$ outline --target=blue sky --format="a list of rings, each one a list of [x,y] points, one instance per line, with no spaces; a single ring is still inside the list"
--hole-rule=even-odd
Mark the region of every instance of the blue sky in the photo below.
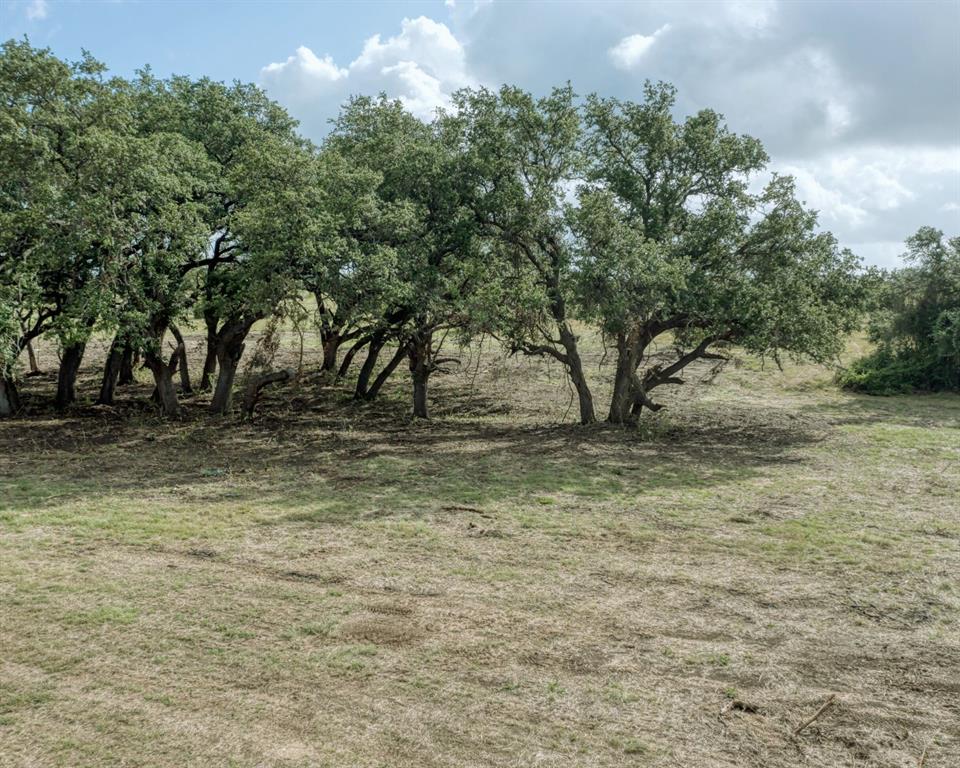
[[[848,0],[844,2],[757,0],[673,0],[669,2],[452,0],[429,2],[232,2],[157,0],[1,0],[0,39],[28,35],[35,45],[51,47],[60,57],[77,58],[84,47],[118,74],[127,75],[148,62],[159,76],[175,73],[257,82],[301,120],[303,133],[320,139],[342,100],[352,93],[385,91],[426,117],[458,87],[510,82],[540,93],[569,79],[581,94],[594,90],[624,98],[637,98],[645,78],[670,80],[679,88],[681,113],[712,106],[725,114],[732,128],[760,137],[772,156],[771,169],[795,175],[800,196],[821,213],[821,223],[872,264],[896,265],[904,238],[926,223],[960,235],[960,0]]]
[[[217,2],[213,0],[48,0],[38,5],[35,0],[4,0],[0,5],[0,35],[3,39],[28,35],[35,45],[51,47],[58,55],[73,58],[85,47],[108,64],[113,72],[127,76],[148,62],[159,75],[177,74],[206,75],[218,79],[256,81],[264,63],[288,54],[302,44],[313,44],[337,58],[349,59],[356,55],[358,44],[379,30],[393,30],[404,16],[414,17],[445,12],[443,1],[412,3],[376,2]]]

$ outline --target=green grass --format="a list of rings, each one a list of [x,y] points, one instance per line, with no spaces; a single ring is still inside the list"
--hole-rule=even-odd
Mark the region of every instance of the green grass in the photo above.
[[[733,765],[746,754],[754,765],[912,765],[929,744],[929,765],[949,765],[960,751],[951,678],[960,649],[960,548],[960,398],[947,396],[872,398],[837,391],[827,370],[791,365],[782,373],[751,361],[709,385],[668,392],[669,408],[634,431],[568,425],[569,395],[555,367],[486,353],[482,376],[463,373],[437,379],[434,423],[407,421],[405,381],[398,380],[380,405],[344,405],[340,391],[271,393],[252,423],[210,422],[193,406],[183,423],[166,424],[146,414],[123,420],[84,407],[60,420],[42,410],[26,421],[0,423],[0,766],[70,766],[508,766]],[[842,704],[795,740],[790,733],[831,692]],[[721,709],[734,699],[759,706],[762,713]],[[602,352],[587,344],[584,358],[595,372]]]

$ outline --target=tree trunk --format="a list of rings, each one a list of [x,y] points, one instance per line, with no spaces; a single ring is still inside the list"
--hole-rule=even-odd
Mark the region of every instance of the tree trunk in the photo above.
[[[76,400],[75,384],[85,349],[85,342],[79,342],[68,346],[64,349],[58,373],[58,380],[55,404],[57,409],[62,411]]]
[[[617,367],[615,373],[613,394],[607,419],[609,423],[624,425],[634,420],[633,411],[635,400],[635,387],[634,380],[638,361],[636,351],[630,339],[623,334],[619,334],[617,341]]]
[[[581,424],[593,424],[596,420],[592,395],[584,373],[581,359],[578,350],[576,337],[566,322],[559,323],[560,339],[566,353],[568,374],[577,391]]]
[[[34,349],[32,340],[28,340],[26,343],[26,349],[28,356],[29,373],[27,374],[34,376],[42,373],[39,367],[37,357]]]
[[[342,339],[341,332],[337,329],[322,328],[321,331],[321,338],[323,354],[323,361],[321,367],[322,372],[331,372],[336,369],[338,352]]]
[[[135,383],[134,368],[138,360],[139,356],[132,346],[128,344],[123,348],[117,384],[123,386]]]
[[[406,354],[406,350],[404,345],[400,345],[393,357],[381,371],[367,391],[364,398],[369,401],[374,400],[378,395],[382,387],[398,366]]]
[[[408,353],[413,389],[413,417],[425,419],[429,418],[427,400],[428,381],[432,368],[432,362],[430,358],[430,346],[429,341],[425,343],[421,341],[413,340],[409,345]]]
[[[181,412],[173,380],[173,368],[163,360],[160,354],[152,351],[144,352],[144,361],[146,366],[153,374],[156,387],[154,393],[160,405],[162,413],[169,417],[179,417]]]
[[[370,343],[372,337],[366,336],[356,342],[348,351],[341,364],[336,377],[339,380],[345,377],[348,372],[356,353],[365,346]]]
[[[204,317],[207,330],[206,352],[200,385],[200,391],[206,391],[210,389],[212,376],[216,373],[217,363],[217,346],[218,342],[217,325],[217,317],[211,314],[206,312]]]
[[[184,394],[193,394],[189,373],[186,349],[183,337],[179,330],[175,325],[171,324],[170,329],[178,345],[178,358],[179,356],[178,368],[180,376],[181,390]]]
[[[266,386],[273,383],[290,381],[294,375],[292,370],[284,370],[267,373],[251,378],[246,387],[243,402],[243,410],[247,417],[252,417],[255,408],[260,396],[261,390]]]
[[[380,351],[385,343],[385,334],[378,332],[370,340],[368,353],[363,365],[358,376],[354,395],[355,399],[367,399],[369,387],[370,378],[376,365]]]
[[[105,363],[100,392],[96,403],[100,405],[113,405],[115,389],[120,375],[123,359],[127,350],[120,344],[119,339],[115,337],[112,343]]]
[[[244,341],[252,323],[247,323],[243,321],[236,321],[226,325],[220,331],[217,349],[217,358],[219,373],[210,407],[212,414],[224,415],[228,413],[232,400],[234,382],[239,363],[245,347]]]
[[[0,417],[9,417],[17,414],[21,408],[21,403],[15,381],[12,377],[5,374],[0,374]]]
[[[232,401],[233,387],[237,370],[244,345],[241,344],[239,353],[235,355],[227,351],[222,355],[218,354],[219,373],[210,407],[211,412],[218,415],[224,415],[228,413]]]

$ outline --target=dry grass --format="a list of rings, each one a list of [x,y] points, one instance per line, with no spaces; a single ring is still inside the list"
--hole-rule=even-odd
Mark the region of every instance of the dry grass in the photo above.
[[[136,386],[115,410],[81,406],[62,418],[45,409],[51,378],[32,380],[26,394],[34,415],[0,427],[0,766],[916,766],[944,768],[960,764],[960,398],[943,396],[872,399],[837,393],[823,369],[791,366],[782,374],[749,359],[716,382],[671,393],[671,408],[636,432],[571,426],[570,396],[556,368],[531,360],[504,360],[489,346],[460,371],[435,382],[433,423],[409,424],[403,376],[377,405],[353,406],[343,392],[307,377],[270,393],[253,422],[209,420],[197,398],[182,423],[162,424],[143,403],[150,387]],[[833,692],[838,702],[796,737],[792,732]],[[82,391],[93,394],[100,351],[89,358]],[[595,372],[602,350],[586,355]]]

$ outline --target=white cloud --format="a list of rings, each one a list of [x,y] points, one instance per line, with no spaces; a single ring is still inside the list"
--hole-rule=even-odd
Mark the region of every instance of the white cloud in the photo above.
[[[842,244],[862,258],[866,263],[890,269],[904,266],[901,257],[905,250],[903,241],[890,240],[886,241],[851,242]]]
[[[634,34],[623,38],[619,43],[608,50],[608,55],[612,63],[619,69],[630,70],[638,63],[654,44],[658,38],[670,29],[670,24],[665,24],[659,28],[651,35]]]
[[[308,46],[301,46],[284,62],[272,63],[262,68],[260,75],[261,82],[268,92],[291,110],[302,122],[307,133],[316,137],[323,133],[326,120],[336,114],[339,105],[351,94],[374,94],[384,90],[390,97],[398,98],[417,116],[428,119],[437,108],[448,105],[451,91],[476,83],[467,70],[465,48],[446,25],[421,16],[415,19],[403,19],[400,34],[384,39],[378,33],[366,40],[358,57],[346,67],[339,67],[329,55],[319,58]]]
[[[31,0],[31,2],[27,5],[25,13],[29,20],[43,20],[48,16],[49,10],[48,5],[46,0]]]
[[[725,4],[726,17],[730,24],[743,34],[750,35],[758,35],[766,33],[774,24],[777,8],[776,0],[731,0]]]
[[[890,148],[886,147],[861,147],[830,153],[814,159],[773,164],[773,170],[796,177],[798,197],[820,212],[821,223],[851,235],[868,228],[880,229],[889,214],[913,206],[923,208],[927,199],[941,189],[945,182],[955,184],[960,170],[960,148],[939,149],[919,147]],[[940,211],[951,210],[945,205]]]
[[[567,0],[563,14],[544,14],[536,4],[451,0],[443,11],[447,25],[425,18],[406,20],[398,31],[356,40],[356,56],[334,61],[312,37],[288,59],[262,69],[261,84],[303,122],[305,134],[318,138],[347,95],[384,91],[424,117],[448,101],[450,92],[463,85],[512,83],[540,94],[569,79],[580,94],[594,92],[626,99],[642,98],[637,72],[674,83],[679,89],[678,117],[709,106],[724,114],[732,130],[761,138],[773,158],[772,169],[796,175],[799,196],[820,211],[821,225],[870,261],[888,263],[902,250],[902,240],[926,223],[954,233],[960,229],[960,147],[957,137],[956,83],[947,74],[955,71],[960,58],[955,42],[958,19],[934,4],[887,3],[882,13],[864,15],[848,4],[785,3],[774,0],[656,1],[608,0],[599,11],[594,0]],[[915,39],[924,39],[924,56],[915,56]],[[904,66],[889,68],[894,58]]]
[[[806,205],[819,211],[822,224],[840,223],[854,229],[860,228],[869,218],[868,209],[854,196],[850,196],[848,189],[837,187],[836,179],[830,178],[820,169],[787,165],[777,169],[780,173],[792,175],[796,181],[797,195]]]
[[[294,55],[289,57],[284,63],[272,63],[264,67],[261,74],[269,77],[275,74],[287,72],[295,73],[304,84],[308,84],[314,80],[333,82],[348,76],[348,70],[337,67],[329,55],[320,60],[307,46],[299,46]]]

